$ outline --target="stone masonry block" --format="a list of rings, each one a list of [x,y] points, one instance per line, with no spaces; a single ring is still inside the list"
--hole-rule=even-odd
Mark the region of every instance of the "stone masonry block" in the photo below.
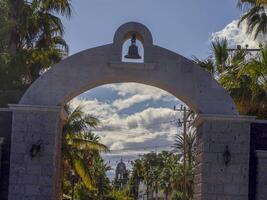
[[[39,176],[26,174],[26,175],[23,176],[23,182],[24,184],[37,185],[39,184],[40,177]]]
[[[237,185],[232,184],[230,185],[226,184],[225,186],[224,184],[224,193],[230,195],[228,194],[232,195],[236,195],[239,194],[239,186]]]
[[[39,185],[26,185],[25,188],[25,193],[28,195],[39,195],[40,193],[40,189]]]
[[[41,166],[39,165],[27,165],[27,174],[36,175],[40,175],[41,173]]]
[[[13,194],[24,194],[25,193],[25,189],[23,184],[17,184],[15,185],[11,185],[9,188],[10,192]]]

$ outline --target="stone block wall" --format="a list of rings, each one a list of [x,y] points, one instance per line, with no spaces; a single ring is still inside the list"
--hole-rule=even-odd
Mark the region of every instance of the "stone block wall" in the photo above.
[[[197,129],[197,151],[198,155],[197,164],[197,169],[195,183],[194,200],[248,200],[249,163],[250,123],[244,120],[240,120],[233,118],[225,118],[209,117],[208,119],[204,119]],[[226,149],[226,146],[228,146],[231,156],[230,164],[226,165],[223,158],[223,155]]]
[[[61,122],[59,108],[22,106],[16,106],[12,108],[13,110],[13,115],[12,138],[11,147],[10,170],[9,200],[55,200],[59,198],[61,186],[60,183],[60,162],[61,162],[59,153],[61,149]],[[35,157],[31,157],[30,152],[32,145],[38,143],[38,141],[42,141],[41,150]]]
[[[8,198],[9,175],[10,153],[10,142],[11,138],[12,118],[12,113],[10,110],[6,109],[0,109],[0,138],[3,139],[3,143],[0,149],[2,150],[1,153],[1,158],[0,165],[1,163],[0,174],[0,199],[3,200],[7,200]]]
[[[10,167],[9,190],[8,200],[55,200],[59,198],[61,189],[61,168],[60,170],[62,121],[61,108],[57,107],[49,107],[14,105],[12,108],[12,129]],[[249,117],[234,116],[201,116],[195,123],[197,130],[197,167],[195,181],[194,200],[253,200],[249,198],[249,161],[251,150],[250,146],[251,120]],[[258,183],[257,191],[259,195],[257,200],[262,200],[266,196],[265,189],[267,177],[261,174],[265,174],[267,166],[266,157],[261,154],[257,154],[259,166],[258,167]],[[30,148],[40,139],[43,143],[41,151],[36,157],[30,157]],[[228,145],[231,156],[230,162],[227,166],[222,157]]]

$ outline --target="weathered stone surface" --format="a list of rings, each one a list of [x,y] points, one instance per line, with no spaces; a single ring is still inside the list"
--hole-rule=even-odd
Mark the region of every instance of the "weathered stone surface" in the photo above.
[[[246,118],[242,117],[238,118],[229,116],[225,116],[221,117],[216,115],[212,116],[211,115],[207,116],[204,115],[199,117],[201,120],[197,119],[198,123],[196,121],[197,131],[197,148],[198,154],[197,177],[195,180],[195,196],[202,200],[213,199],[228,199],[232,200],[237,199],[244,200],[248,200],[248,184],[249,180],[248,176],[249,170],[249,155],[250,149],[249,145],[250,139],[250,122],[251,118]],[[231,156],[231,159],[228,165],[224,164],[223,154],[226,148],[228,145]]]
[[[42,197],[48,200],[54,200],[58,198],[60,187],[59,177],[60,171],[60,158],[57,152],[60,152],[61,146],[61,128],[62,126],[60,114],[61,107],[29,107],[25,110],[25,106],[16,106],[13,110],[13,127],[11,147],[10,180],[9,195],[9,199],[15,199],[17,194],[20,194],[20,198],[16,200],[42,199]],[[35,157],[31,157],[30,150],[33,144],[41,140],[42,140],[41,152]],[[18,142],[15,137],[23,135],[24,142]],[[43,192],[45,188],[50,188],[47,192]]]

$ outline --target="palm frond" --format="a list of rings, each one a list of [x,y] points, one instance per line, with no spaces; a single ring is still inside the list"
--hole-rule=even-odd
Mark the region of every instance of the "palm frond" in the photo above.
[[[56,0],[58,1],[50,0],[33,0],[32,3],[33,4],[37,6],[35,7],[43,11],[52,12],[57,12],[55,13],[60,14],[69,18],[70,16],[71,18],[71,13],[72,7],[70,1],[71,0]]]
[[[212,42],[212,46],[213,54],[215,58],[216,70],[221,73],[222,72],[226,69],[226,62],[228,58],[229,54],[228,53],[228,43],[227,39],[214,39],[216,40]]]
[[[211,58],[208,58],[204,60],[201,60],[194,56],[193,55],[193,59],[195,63],[201,67],[206,70],[211,74],[214,75],[215,73],[215,69],[213,61]]]
[[[74,148],[90,151],[94,151],[92,150],[99,151],[107,152],[109,151],[108,147],[98,142],[93,141],[85,139],[79,138],[72,138],[71,141],[71,146]]]
[[[87,189],[91,191],[96,189],[95,188],[93,185],[93,181],[91,176],[89,172],[89,169],[86,163],[80,158],[76,156],[73,156],[73,158],[72,163],[76,173],[82,180],[82,181]]]

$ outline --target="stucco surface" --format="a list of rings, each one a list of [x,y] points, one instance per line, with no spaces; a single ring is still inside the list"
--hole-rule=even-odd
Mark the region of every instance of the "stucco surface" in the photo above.
[[[178,54],[153,44],[152,36],[148,29],[142,24],[132,22],[122,25],[115,34],[113,43],[106,45],[83,51],[67,58],[59,63],[37,80],[32,85],[22,98],[19,104],[32,105],[47,105],[54,106],[66,104],[69,100],[85,91],[104,84],[124,82],[134,82],[141,83],[157,87],[169,92],[184,102],[198,113],[213,114],[237,114],[235,106],[232,100],[228,94],[210,75],[210,74],[186,58]],[[128,39],[131,33],[136,33],[138,39],[142,42],[144,49],[144,63],[128,63],[122,62],[122,46],[126,39]]]

